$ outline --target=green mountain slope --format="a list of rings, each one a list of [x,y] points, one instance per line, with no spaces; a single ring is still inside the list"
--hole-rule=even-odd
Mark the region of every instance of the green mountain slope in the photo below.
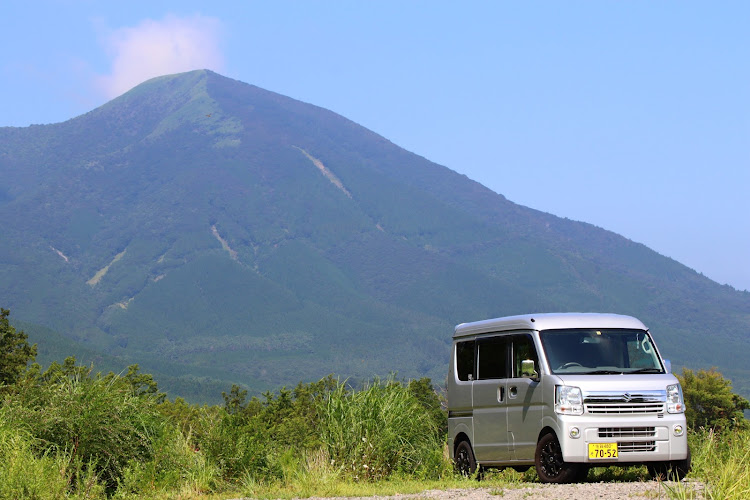
[[[135,362],[155,373],[170,392],[200,399],[208,388],[242,382],[255,392],[335,372],[356,379],[396,371],[403,377],[427,376],[443,381],[453,324],[482,318],[538,311],[606,311],[637,315],[653,329],[663,351],[676,365],[719,366],[745,394],[750,393],[750,373],[740,367],[750,328],[750,295],[717,284],[674,261],[606,230],[519,206],[462,175],[428,161],[331,112],[204,70],[153,79],[97,109],[61,124],[0,129],[0,301],[17,318],[57,331],[84,352],[98,353],[114,364]]]

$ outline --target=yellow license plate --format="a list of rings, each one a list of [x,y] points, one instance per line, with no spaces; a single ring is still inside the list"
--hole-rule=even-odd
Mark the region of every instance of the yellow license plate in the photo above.
[[[609,459],[618,458],[618,452],[617,443],[588,443],[588,453],[589,459]]]

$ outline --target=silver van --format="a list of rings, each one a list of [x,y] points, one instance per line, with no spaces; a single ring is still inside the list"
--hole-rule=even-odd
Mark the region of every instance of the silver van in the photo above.
[[[563,483],[584,480],[590,467],[600,466],[645,464],[653,477],[684,476],[690,468],[684,401],[679,381],[670,372],[670,363],[662,359],[648,329],[636,318],[613,314],[565,313],[515,316],[460,324],[455,329],[447,388],[449,452],[459,471],[466,475],[473,475],[478,467],[510,466],[522,471],[534,464],[541,482]]]

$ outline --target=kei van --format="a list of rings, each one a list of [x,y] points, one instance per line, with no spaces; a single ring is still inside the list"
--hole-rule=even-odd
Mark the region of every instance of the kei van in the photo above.
[[[524,470],[534,465],[541,481],[559,483],[583,480],[591,467],[601,466],[646,464],[652,477],[685,476],[690,466],[684,403],[680,383],[670,371],[670,363],[662,359],[650,332],[642,322],[633,317],[611,314],[566,313],[515,316],[460,324],[455,329],[447,386],[449,452],[458,470],[465,475],[474,474],[478,467],[508,466]]]

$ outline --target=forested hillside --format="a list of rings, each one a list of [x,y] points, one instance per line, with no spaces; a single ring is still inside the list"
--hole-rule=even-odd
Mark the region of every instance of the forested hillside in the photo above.
[[[199,400],[239,382],[255,393],[335,373],[361,380],[395,371],[402,377],[444,379],[452,328],[457,323],[496,316],[542,311],[596,311],[637,315],[651,328],[664,354],[677,366],[720,367],[741,394],[750,394],[750,371],[744,368],[744,354],[750,335],[750,294],[717,284],[677,262],[608,231],[520,206],[458,173],[419,157],[335,113],[206,71],[198,71],[153,79],[101,107],[64,123],[0,129],[0,301],[33,340],[48,339],[49,359],[60,358],[53,347],[116,371],[136,362],[156,376],[169,393]]]

